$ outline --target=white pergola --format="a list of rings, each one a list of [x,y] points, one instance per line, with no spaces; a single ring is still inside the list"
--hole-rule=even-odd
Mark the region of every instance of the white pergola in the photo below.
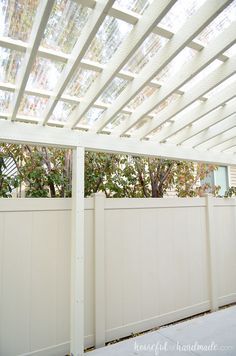
[[[94,150],[206,162],[230,165],[236,164],[236,11],[236,0],[66,0],[42,0],[33,2],[14,10],[20,14],[15,17],[9,1],[1,0],[0,15],[2,29],[0,33],[0,140],[6,142],[39,144],[74,148],[73,219],[71,321],[71,354],[82,355],[84,334],[83,325],[83,264],[83,226],[84,222],[83,183],[84,150]],[[27,25],[23,20],[28,18]]]

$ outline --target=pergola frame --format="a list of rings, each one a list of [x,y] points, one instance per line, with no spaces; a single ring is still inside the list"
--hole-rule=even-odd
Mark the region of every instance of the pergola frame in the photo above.
[[[15,84],[0,82],[0,89],[14,93],[9,113],[0,113],[5,120],[0,120],[0,140],[6,142],[68,147],[73,149],[72,269],[71,290],[71,354],[75,356],[83,356],[84,344],[84,179],[84,150],[91,150],[204,162],[226,165],[236,165],[236,116],[235,83],[231,83],[213,96],[208,98],[207,94],[236,73],[236,57],[229,58],[224,52],[235,44],[236,23],[233,23],[206,46],[196,40],[196,36],[234,0],[214,0],[214,5],[208,0],[195,13],[176,34],[159,24],[177,0],[155,1],[149,6],[142,16],[114,5],[115,0],[74,0],[79,4],[93,9],[90,17],[70,55],[41,46],[41,41],[55,0],[42,0],[38,8],[29,43],[0,36],[0,46],[25,53],[21,68]],[[83,58],[98,30],[107,15],[124,21],[134,26],[106,66]],[[37,56],[66,63],[64,69],[54,91],[26,87],[28,78],[35,60]],[[125,71],[123,67],[151,32],[168,39],[165,46],[151,59],[138,74]],[[65,89],[78,67],[93,70],[99,74],[83,98],[65,94]],[[186,46],[197,51],[195,55],[179,72],[175,77],[163,84],[155,79],[156,75],[172,61]],[[24,94],[33,95],[49,99],[43,117],[39,118],[19,114],[18,110]],[[127,86],[112,105],[100,102],[99,97],[115,77],[128,80]],[[77,105],[66,123],[61,121],[50,121],[50,117],[59,100]],[[185,92],[180,88],[216,59],[223,63],[195,85],[191,90]],[[147,85],[159,89],[134,110],[125,107]],[[91,107],[105,109],[104,114],[90,126],[79,123]],[[113,131],[105,127],[111,123],[118,113],[129,114],[129,118],[117,126]],[[174,93],[180,97],[156,115],[151,112]],[[129,130],[142,122],[143,118],[148,119],[144,126],[130,134]],[[187,112],[183,111],[197,100],[200,104]],[[170,126],[161,128],[154,136],[149,136],[167,122]],[[179,119],[172,120],[178,113]]]

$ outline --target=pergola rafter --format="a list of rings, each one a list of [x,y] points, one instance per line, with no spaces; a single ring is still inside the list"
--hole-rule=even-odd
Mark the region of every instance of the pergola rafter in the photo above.
[[[200,33],[203,28],[209,24],[216,14],[229,4],[230,0],[216,2],[213,8],[209,2],[206,2],[192,17],[191,19],[187,20],[184,26],[180,30],[149,62],[141,71],[137,77],[126,88],[117,99],[112,107],[104,113],[103,117],[94,125],[92,130],[97,132],[101,131],[108,123],[112,121],[122,108],[126,106],[128,102],[132,100],[158,73],[173,60],[189,42]],[[119,135],[119,128],[114,133]],[[132,121],[131,117],[128,121]],[[125,124],[121,125],[125,127]]]
[[[152,30],[156,25],[166,14],[171,7],[177,0],[169,0],[165,2],[159,2],[158,5],[154,2],[148,9],[143,16],[135,26],[131,32],[127,37],[116,53],[107,67],[100,76],[94,83],[87,93],[88,99],[87,97],[86,102],[79,106],[77,111],[76,109],[69,119],[68,126],[74,128],[77,124],[83,117],[83,116],[89,109],[100,95],[106,87],[116,75],[122,68],[140,46],[146,37],[150,34]]]

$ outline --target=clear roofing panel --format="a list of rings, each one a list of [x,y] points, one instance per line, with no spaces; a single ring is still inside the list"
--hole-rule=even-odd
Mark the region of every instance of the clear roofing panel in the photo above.
[[[69,119],[68,118],[74,109],[75,109],[76,105],[74,104],[62,101],[59,101],[56,105],[51,116],[48,123],[56,121],[59,122],[65,122]]]
[[[108,124],[107,124],[103,130],[104,131],[108,130],[112,130],[114,129],[130,117],[130,114],[125,113],[121,112]]]
[[[83,7],[77,4],[76,1],[70,0],[57,0],[54,5],[46,28],[44,34],[41,44],[43,46],[55,50],[61,51],[65,53],[71,53],[72,50],[81,33],[82,30],[85,25],[92,10],[86,7]]]
[[[212,97],[213,96],[220,91],[221,91],[232,84],[236,81],[236,74],[233,75],[229,77],[229,78],[225,80],[214,88],[208,92],[205,96],[208,98]]]
[[[103,109],[95,107],[91,107],[87,112],[80,123],[84,125],[86,125],[90,126],[99,119],[105,110],[106,109]]]
[[[204,79],[208,75],[220,66],[223,63],[219,60],[214,60],[214,61],[201,71],[184,85],[180,88],[180,90],[187,91],[194,87],[198,82]]]
[[[155,78],[155,80],[160,81],[163,83],[167,80],[175,75],[179,70],[180,67],[192,59],[197,52],[196,50],[186,47],[166,66]]]
[[[118,6],[123,9],[126,10],[135,12],[139,14],[143,14],[144,12],[153,1],[154,0],[129,0],[131,1],[123,0],[116,0],[114,5]]]
[[[127,80],[117,77],[115,77],[104,91],[102,95],[99,97],[98,101],[100,101],[106,104],[112,104],[115,100],[120,94],[124,89],[127,86],[128,82]]]
[[[0,82],[12,83],[13,85],[15,82],[16,76],[19,70],[21,64],[22,58],[22,53],[14,50],[12,50],[5,48],[0,47]]]
[[[154,109],[150,114],[151,115],[155,116],[161,112],[163,110],[171,103],[177,100],[180,96],[179,94],[174,93],[171,95],[165,100]]]
[[[103,64],[107,63],[116,51],[124,39],[131,30],[133,26],[121,20],[108,16],[107,15],[103,23],[100,27],[89,48],[85,55],[85,59],[90,59],[88,60],[96,61]]]
[[[193,15],[200,7],[206,0],[178,0],[173,6],[162,20],[160,23],[160,26],[163,26],[171,31],[176,32],[183,26],[187,19]]]
[[[35,89],[40,89],[51,90],[55,89],[57,82],[65,64],[63,62],[55,61],[50,60],[45,58],[37,57],[34,64],[27,83],[28,87]]]
[[[13,93],[7,91],[1,90],[0,91],[0,115],[4,114],[2,113],[7,113],[9,112],[9,108],[10,104],[12,101],[13,97]]]
[[[28,42],[33,25],[33,22],[35,18],[36,11],[40,0],[0,0],[0,36],[5,36],[14,39]]]
[[[44,110],[45,110],[47,102],[48,102],[48,98],[43,98],[38,96],[30,95],[24,95],[24,96],[22,99],[19,109],[19,114],[32,117],[38,118],[42,118]]]
[[[152,33],[144,40],[144,41],[137,51],[134,54],[128,62],[124,67],[124,69],[133,73],[139,73],[142,69],[159,50],[168,42],[168,39],[162,37],[156,34]]]
[[[87,70],[82,68],[78,68],[78,69],[68,84],[66,89],[65,90],[65,94],[78,97],[83,97],[91,85],[97,77],[99,73],[91,70]]]
[[[228,27],[229,27],[232,22],[236,21],[236,0],[234,0],[231,4],[214,19],[197,37],[196,39],[206,45],[212,40],[218,36],[221,33]]]
[[[141,91],[128,103],[127,108],[133,110],[134,110],[140,105],[141,105],[144,100],[145,100],[155,92],[156,92],[160,89],[151,86],[147,86]]]
[[[135,133],[150,121],[152,119],[149,117],[145,117],[142,119],[135,125],[126,133],[127,135],[131,135]]]

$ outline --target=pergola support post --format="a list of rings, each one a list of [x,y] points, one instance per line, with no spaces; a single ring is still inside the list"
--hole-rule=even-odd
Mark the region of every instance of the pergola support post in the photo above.
[[[71,251],[71,330],[70,328],[71,338],[70,353],[74,356],[80,356],[84,355],[84,147],[75,147],[73,150],[73,159],[72,182],[72,228]]]
[[[208,253],[209,275],[210,297],[211,311],[215,311],[219,309],[218,300],[218,286],[217,281],[218,277],[217,270],[217,258],[216,243],[216,239],[214,219],[214,215],[213,196],[210,194],[205,194],[206,204],[206,213],[207,233]]]
[[[95,347],[97,348],[105,346],[105,325],[106,321],[105,292],[105,214],[105,194],[101,192],[94,194],[94,233],[95,259],[94,263],[95,271],[94,269],[95,281]]]

